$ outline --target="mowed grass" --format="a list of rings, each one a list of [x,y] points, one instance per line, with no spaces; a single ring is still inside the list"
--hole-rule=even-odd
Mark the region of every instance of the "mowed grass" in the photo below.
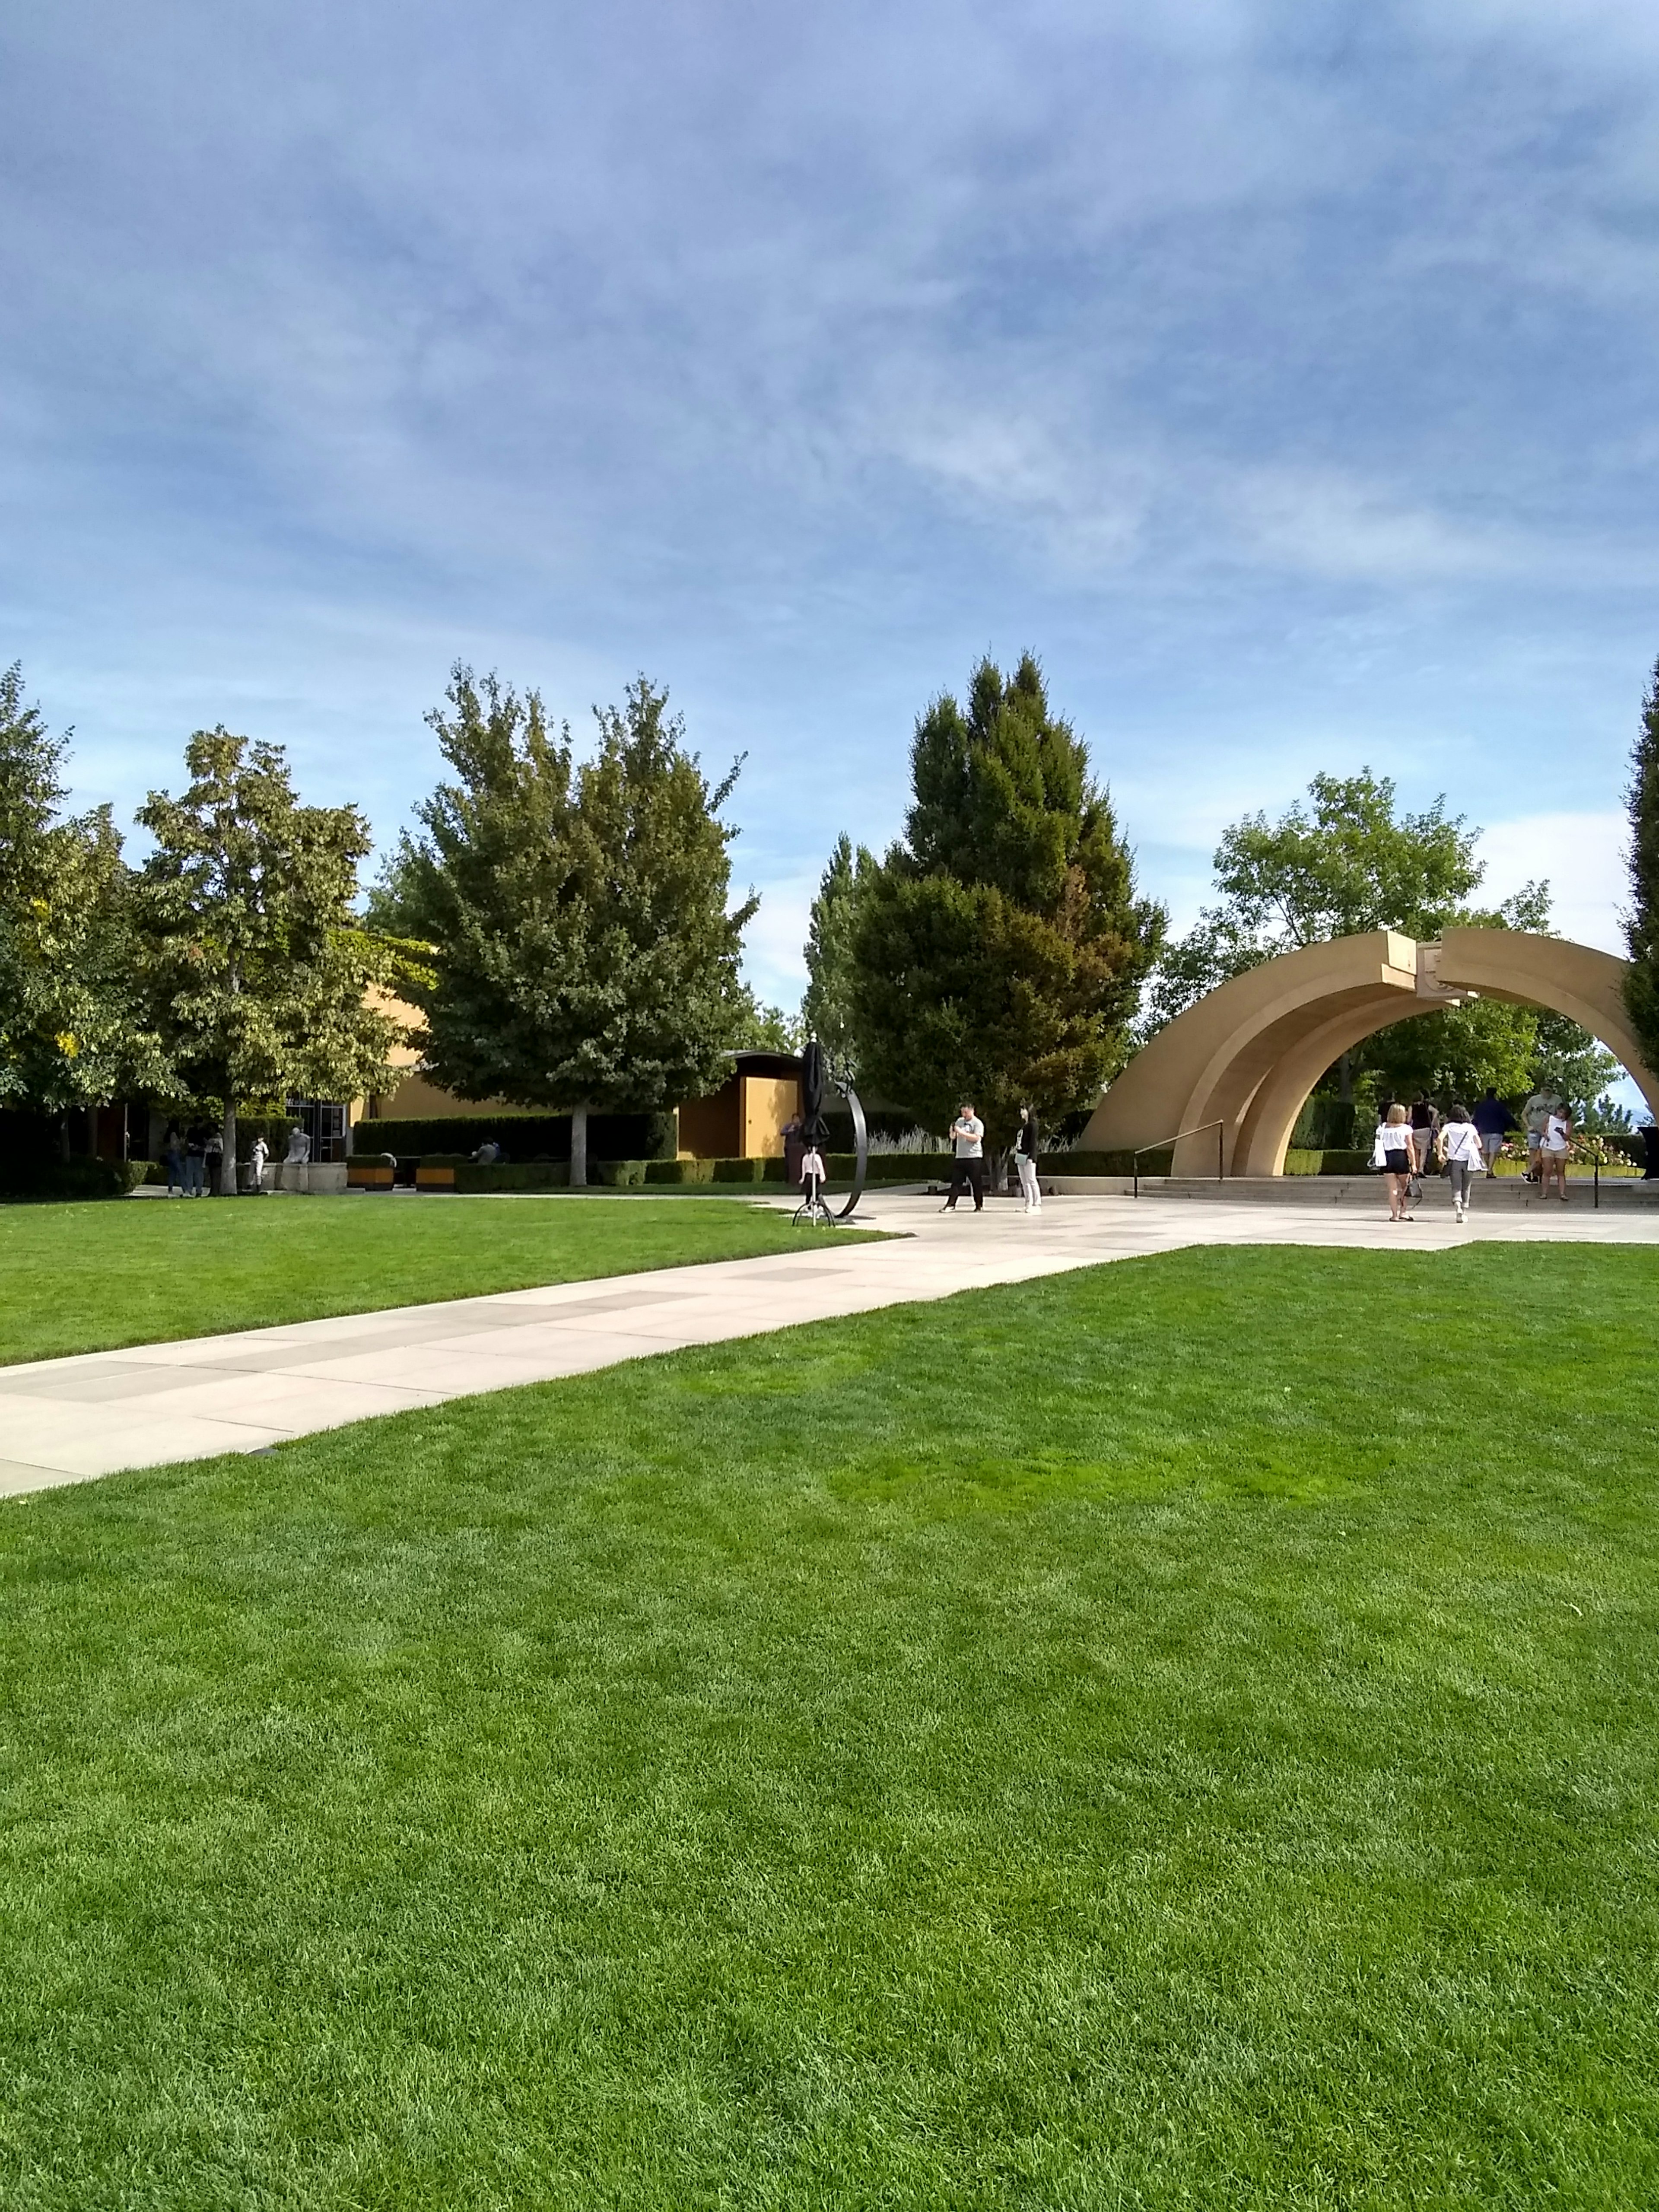
[[[525,1287],[798,1249],[804,1241],[865,1234],[794,1228],[787,1215],[744,1202],[709,1200],[694,1206],[675,1199],[434,1196],[409,1199],[365,1194],[337,1198],[112,1202],[0,1206],[0,1364],[489,1293]]]
[[[1493,1244],[1443,1255],[1245,1249],[1184,1253],[704,1351],[334,1432],[251,1458],[118,1477],[0,1510],[0,2200],[13,2212],[53,2208],[783,2208],[1637,2206],[1659,2202],[1656,1253]]]

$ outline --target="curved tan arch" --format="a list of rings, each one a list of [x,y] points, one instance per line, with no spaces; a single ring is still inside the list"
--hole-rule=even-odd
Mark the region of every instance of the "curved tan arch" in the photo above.
[[[1230,1175],[1278,1176],[1301,1107],[1335,1059],[1379,1030],[1476,993],[1541,1006],[1567,1016],[1595,1036],[1623,1062],[1659,1118],[1659,1082],[1642,1061],[1622,1001],[1626,963],[1592,948],[1527,933],[1457,927],[1431,945],[1385,931],[1340,939],[1274,958],[1212,992],[1158,1033],[1111,1085],[1081,1139],[1086,1149],[1123,1150],[1184,1138],[1175,1148],[1176,1173],[1212,1173],[1217,1157],[1217,1122]]]

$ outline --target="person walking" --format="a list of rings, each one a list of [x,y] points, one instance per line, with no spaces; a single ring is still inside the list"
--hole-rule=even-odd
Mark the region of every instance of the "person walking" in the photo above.
[[[1544,1133],[1551,1115],[1559,1109],[1564,1103],[1553,1095],[1540,1090],[1528,1097],[1522,1109],[1528,1157],[1527,1180],[1536,1182],[1540,1181],[1542,1173],[1541,1156]]]
[[[205,1193],[209,1195],[222,1194],[222,1174],[223,1159],[223,1141],[222,1133],[216,1129],[207,1133],[204,1151],[204,1178]]]
[[[1420,1091],[1411,1109],[1410,1117],[1414,1180],[1411,1197],[1419,1200],[1422,1195],[1422,1177],[1425,1171],[1432,1152],[1440,1117],[1437,1110],[1426,1094]]]
[[[167,1195],[184,1195],[184,1173],[183,1164],[184,1141],[176,1123],[169,1121],[162,1140],[162,1150],[166,1170]]]
[[[1481,1131],[1462,1103],[1455,1101],[1438,1133],[1437,1151],[1450,1180],[1456,1222],[1464,1223],[1471,1194],[1473,1176],[1486,1172]]]
[[[1569,1106],[1559,1101],[1547,1118],[1540,1137],[1541,1196],[1547,1200],[1553,1178],[1559,1183],[1559,1194],[1562,1204],[1567,1203],[1566,1166],[1573,1128]]]
[[[1407,1209],[1413,1170],[1413,1153],[1407,1109],[1397,1103],[1389,1105],[1376,1131],[1372,1164],[1383,1170],[1389,1194],[1390,1221],[1412,1219]]]
[[[942,1211],[953,1211],[963,1188],[971,1188],[975,1212],[982,1210],[984,1192],[983,1122],[977,1117],[972,1102],[963,1102],[949,1133],[953,1144],[955,1156],[949,1194]]]
[[[1037,1126],[1032,1108],[1027,1103],[1021,1108],[1021,1123],[1016,1143],[1016,1161],[1026,1214],[1042,1210],[1042,1199],[1037,1167],[1039,1140]]]
[[[1490,1085],[1474,1110],[1473,1123],[1480,1135],[1486,1172],[1495,1173],[1495,1164],[1507,1133],[1520,1126],[1516,1117],[1504,1103],[1497,1097],[1494,1087]]]
[[[185,1138],[184,1161],[184,1196],[198,1198],[203,1193],[204,1170],[205,1149],[204,1135],[199,1125],[191,1125]]]

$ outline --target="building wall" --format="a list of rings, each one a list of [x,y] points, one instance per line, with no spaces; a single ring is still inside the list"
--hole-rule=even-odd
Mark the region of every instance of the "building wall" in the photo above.
[[[367,1116],[374,1119],[428,1119],[484,1113],[519,1111],[499,1100],[466,1101],[435,1085],[418,1073],[404,1074],[394,1091],[353,1105],[353,1121]]]
[[[781,1130],[784,1123],[799,1114],[801,1099],[799,1081],[793,1078],[744,1075],[738,1079],[741,1091],[741,1156],[751,1158],[781,1157],[784,1148]]]
[[[739,1157],[742,1130],[740,1079],[734,1074],[720,1090],[703,1097],[683,1103],[678,1109],[678,1152],[702,1159]]]

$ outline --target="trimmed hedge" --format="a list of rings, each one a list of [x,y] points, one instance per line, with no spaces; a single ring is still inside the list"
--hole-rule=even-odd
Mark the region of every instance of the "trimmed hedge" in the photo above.
[[[425,1119],[364,1119],[354,1126],[353,1151],[423,1156],[457,1152],[468,1157],[487,1141],[502,1145],[512,1164],[568,1161],[570,1155],[570,1116],[483,1112]],[[672,1156],[674,1147],[674,1119],[671,1114],[591,1115],[588,1121],[589,1159],[651,1158]]]
[[[642,1159],[621,1159],[590,1163],[589,1176],[602,1187],[622,1188],[642,1188],[646,1180],[647,1162]]]
[[[1129,1151],[1079,1151],[1038,1156],[1039,1175],[1117,1177],[1133,1175],[1135,1169],[1134,1155]],[[1173,1158],[1173,1148],[1167,1146],[1160,1150],[1145,1152],[1140,1156],[1139,1171],[1142,1176],[1168,1175]]]
[[[711,1159],[695,1158],[684,1159],[652,1159],[646,1164],[645,1182],[647,1185],[684,1187],[712,1183],[715,1162]]]
[[[568,1188],[568,1163],[539,1162],[484,1164],[465,1161],[455,1165],[455,1190],[473,1193],[540,1191]]]
[[[77,1156],[67,1161],[11,1161],[0,1164],[0,1200],[35,1201],[90,1200],[124,1197],[143,1183],[152,1164],[143,1160],[112,1161]]]

